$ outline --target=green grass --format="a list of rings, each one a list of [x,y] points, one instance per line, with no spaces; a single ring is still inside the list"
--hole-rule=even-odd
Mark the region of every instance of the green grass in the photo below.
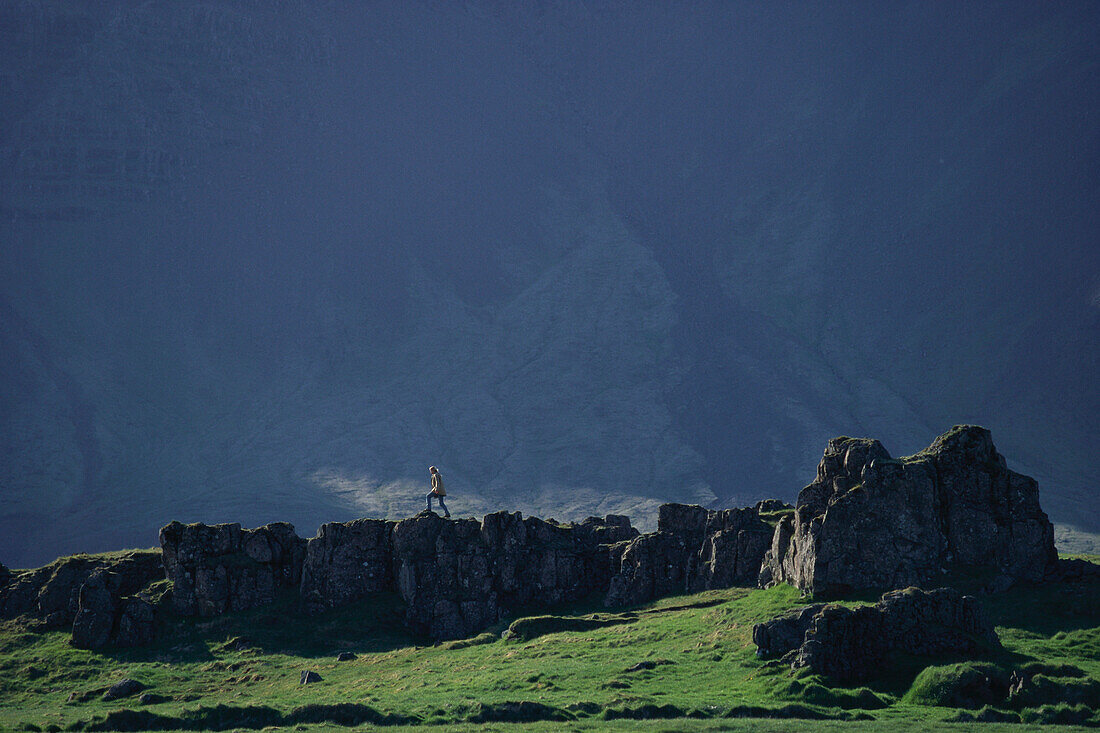
[[[83,561],[87,562],[98,561],[116,561],[139,556],[161,556],[161,550],[157,548],[132,548],[99,553],[81,553],[60,557],[43,567],[48,568],[55,568],[72,561]],[[32,572],[40,569],[34,568],[25,569],[10,568],[11,572],[16,575]]]
[[[1071,556],[1090,555],[1100,555],[1100,534],[1079,529],[1067,524],[1055,523],[1055,544],[1060,553],[1065,553]]]
[[[759,512],[759,518],[774,528],[782,519],[789,516],[793,516],[795,512],[794,508],[784,509],[768,512]]]
[[[0,623],[0,730],[64,728],[81,722],[150,714],[180,727],[319,729],[345,723],[414,721],[441,730],[463,730],[475,725],[496,730],[747,730],[805,730],[808,720],[724,718],[728,714],[816,717],[813,728],[877,731],[904,723],[920,731],[959,718],[958,700],[948,694],[983,664],[1006,673],[1029,665],[1052,686],[1071,684],[1086,701],[1100,678],[1100,588],[1022,587],[985,600],[1006,649],[988,660],[895,658],[891,669],[859,687],[838,687],[821,678],[755,657],[751,625],[805,602],[794,588],[780,586],[766,590],[731,589],[666,599],[634,609],[607,612],[592,601],[503,622],[473,639],[435,644],[408,634],[401,625],[401,602],[394,595],[313,617],[300,616],[290,598],[263,609],[211,619],[165,621],[160,642],[142,649],[95,652],[70,648],[65,632],[32,633],[15,622]],[[1098,722],[1094,708],[1079,702],[1049,702],[1044,697],[1009,713],[1036,722]],[[167,701],[141,706],[135,698],[104,703],[101,690],[126,677],[139,680]],[[314,669],[324,681],[300,686],[301,671]],[[334,655],[345,650],[357,654],[353,661],[337,662]],[[832,722],[839,717],[869,717],[875,720]],[[998,730],[997,724],[982,724],[981,731]]]

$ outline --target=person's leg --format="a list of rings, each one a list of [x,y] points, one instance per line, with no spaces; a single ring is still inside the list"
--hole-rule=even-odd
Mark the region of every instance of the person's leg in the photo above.
[[[440,507],[445,511],[445,517],[450,517],[449,511],[445,505],[443,496],[441,495],[437,497],[439,501]]]
[[[427,511],[431,511],[432,507],[432,497],[435,495],[430,491],[426,496]]]

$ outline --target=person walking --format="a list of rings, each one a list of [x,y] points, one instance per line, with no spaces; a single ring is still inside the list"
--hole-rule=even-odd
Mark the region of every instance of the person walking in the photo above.
[[[441,509],[443,509],[445,518],[450,518],[449,511],[444,502],[444,498],[446,493],[441,475],[436,466],[431,466],[429,469],[431,477],[431,482],[432,490],[426,495],[427,505],[427,510],[431,512],[432,506],[432,496],[437,498]]]

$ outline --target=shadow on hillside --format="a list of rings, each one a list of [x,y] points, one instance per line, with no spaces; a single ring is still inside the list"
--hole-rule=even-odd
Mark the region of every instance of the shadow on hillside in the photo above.
[[[344,650],[360,654],[385,652],[396,649],[431,644],[430,640],[412,634],[405,627],[403,619],[404,606],[397,594],[379,594],[342,608],[314,615],[308,615],[300,611],[294,598],[287,596],[268,606],[206,619],[170,617],[163,620],[153,644],[140,648],[111,650],[104,652],[119,661],[203,662],[229,655],[253,656],[277,654],[307,658],[333,657]]]
[[[1071,632],[1100,626],[1100,573],[1088,576],[1049,582],[1020,584],[1003,593],[982,596],[982,599],[995,625],[1015,628],[1043,636],[1052,636],[1061,632]]]

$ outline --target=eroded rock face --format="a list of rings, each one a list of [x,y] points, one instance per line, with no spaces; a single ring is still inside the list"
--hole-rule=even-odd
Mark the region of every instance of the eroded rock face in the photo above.
[[[972,655],[999,648],[1000,643],[990,621],[978,600],[949,588],[926,591],[909,588],[886,593],[876,605],[850,608],[834,604],[817,604],[783,615],[754,627],[752,635],[760,656],[771,657],[790,655],[792,668],[808,667],[815,672],[843,681],[864,679],[882,667],[889,652],[895,651],[924,656],[941,655],[947,653]]]
[[[301,579],[301,595],[306,607],[313,611],[340,606],[378,591],[392,590],[394,586],[392,551],[392,534],[395,522],[369,519],[360,519],[344,523],[328,523],[321,526],[317,536],[308,541]]]
[[[843,437],[829,441],[814,481],[800,492],[793,516],[785,518],[777,525],[758,580],[761,586],[783,581],[817,595],[833,595],[864,588],[895,588],[924,583],[956,568],[989,572],[1009,583],[1018,579],[1041,580],[1056,558],[1052,526],[1039,506],[1036,481],[1009,470],[994,447],[988,430],[975,426],[957,426],[915,456],[895,461],[878,441]]]
[[[124,580],[117,574],[107,570],[99,570],[91,574],[79,590],[77,613],[73,622],[71,644],[79,648],[96,649],[108,646],[139,646],[151,642],[154,636],[155,610],[152,602],[140,595],[123,595]]]
[[[565,525],[507,512],[488,513],[481,522],[473,519],[446,520],[427,510],[410,519],[397,522],[365,519],[324,525],[306,547],[301,576],[300,595],[307,609],[314,612],[340,606],[379,592],[397,592],[406,604],[406,623],[414,629],[438,639],[460,638],[485,628],[507,613],[533,604],[544,605],[577,599],[605,588],[618,561],[622,545],[639,534],[626,517],[613,515]],[[215,537],[218,548],[232,546],[232,539],[222,541]]]
[[[772,528],[760,519],[756,508],[713,511],[698,506],[666,504],[659,507],[658,532],[639,536],[623,549],[617,561],[617,571],[610,580],[604,604],[608,606],[634,605],[666,595],[696,592],[707,589],[756,584],[763,556],[770,546]]]
[[[498,621],[504,614],[533,604],[544,605],[576,600],[607,586],[612,567],[613,543],[638,535],[623,517],[591,518],[575,525],[561,525],[514,513],[500,512],[486,515],[480,523],[475,520],[445,520],[428,511],[397,524],[393,531],[394,565],[398,591],[407,604],[406,620],[410,626],[438,639],[462,638]]]
[[[303,562],[306,552],[306,541],[295,534],[293,526],[287,523],[273,523],[254,529],[242,529],[238,523],[213,525],[172,523],[160,530],[164,569],[173,584],[173,609],[183,615],[215,616],[228,611],[239,611],[270,603],[280,591],[298,589],[301,579]]]
[[[114,576],[114,587],[120,595],[134,595],[149,583],[165,577],[159,553],[153,550],[139,551],[101,555],[83,555],[61,558],[41,568],[13,573],[7,584],[0,584],[0,617],[8,618],[25,615],[41,619],[51,626],[61,627],[71,624],[78,613],[80,589],[95,572],[108,571]]]

